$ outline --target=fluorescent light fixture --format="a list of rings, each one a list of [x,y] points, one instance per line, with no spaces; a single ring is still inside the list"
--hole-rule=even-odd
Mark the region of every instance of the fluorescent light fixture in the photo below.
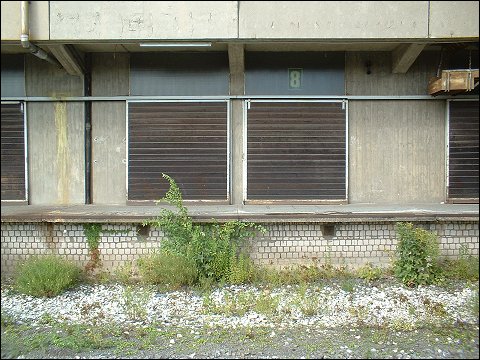
[[[184,43],[175,43],[163,42],[161,43],[140,43],[139,46],[142,47],[209,47],[213,44],[209,42]]]

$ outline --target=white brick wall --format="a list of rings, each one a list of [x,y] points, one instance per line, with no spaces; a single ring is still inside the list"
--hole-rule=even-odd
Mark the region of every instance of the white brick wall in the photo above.
[[[345,223],[335,224],[334,236],[323,236],[323,224],[284,223],[266,224],[267,233],[248,242],[247,246],[254,262],[260,265],[271,265],[279,267],[297,264],[312,264],[315,260],[321,264],[328,261],[337,266],[347,264],[353,267],[360,266],[368,262],[378,265],[388,265],[397,243],[394,222],[366,223],[361,224]],[[85,266],[90,259],[88,247],[82,225],[78,224],[1,223],[1,253],[2,277],[11,273],[17,262],[35,254],[58,254],[76,262],[81,266]],[[151,228],[148,238],[137,236],[136,224],[104,224],[99,249],[103,269],[110,270],[135,260],[142,255],[150,253],[159,247],[164,233],[158,228]],[[479,231],[478,222],[453,222],[449,223],[416,223],[415,225],[437,233],[442,256],[455,257],[459,255],[461,246],[465,246],[472,255],[479,256]]]

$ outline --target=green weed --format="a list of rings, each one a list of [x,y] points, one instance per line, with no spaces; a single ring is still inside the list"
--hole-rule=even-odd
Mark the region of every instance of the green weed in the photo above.
[[[184,258],[186,262],[195,264],[198,274],[198,278],[212,278],[217,281],[228,280],[230,276],[234,281],[248,280],[250,272],[246,264],[246,258],[239,258],[240,250],[244,244],[244,240],[253,237],[258,231],[265,232],[264,227],[251,223],[236,221],[231,221],[221,224],[214,222],[207,224],[194,224],[192,219],[188,214],[187,208],[183,204],[182,194],[178,186],[172,178],[166,174],[161,174],[169,183],[170,187],[162,200],[175,207],[176,211],[164,208],[156,219],[144,221],[143,225],[150,225],[161,228],[166,236],[162,241],[162,249],[165,253],[177,255]]]
[[[439,266],[439,248],[436,234],[419,228],[414,228],[412,223],[396,223],[396,230],[399,236],[399,242],[397,248],[398,258],[395,263],[395,276],[404,284],[410,287],[438,283],[441,279],[441,269]]]
[[[458,259],[451,260],[447,259],[443,260],[442,268],[444,269],[445,278],[459,280],[479,281],[479,260],[478,256],[473,256],[468,249],[463,243],[460,247]]]
[[[124,290],[123,297],[123,306],[126,313],[131,320],[142,320],[146,318],[147,313],[146,309],[146,305],[151,297],[151,293],[145,289],[141,289],[134,288],[130,286],[126,286]]]
[[[353,279],[349,278],[341,281],[340,286],[343,291],[351,293],[354,289],[355,287],[355,283]]]
[[[195,284],[198,279],[198,273],[196,265],[192,260],[183,255],[182,255],[161,250],[160,251],[138,259],[137,261],[139,273],[144,282],[148,284],[161,285],[171,289],[177,289],[183,286],[187,286]]]
[[[52,255],[34,256],[29,258],[17,268],[14,280],[14,289],[25,294],[37,297],[53,297],[76,285],[80,282],[82,274],[82,270],[77,266],[71,262]]]
[[[382,275],[382,269],[378,268],[375,268],[371,263],[367,263],[367,264],[361,267],[357,270],[357,273],[360,278],[365,280],[368,281],[372,281],[380,279]]]
[[[259,313],[267,315],[274,315],[277,311],[278,306],[280,299],[277,297],[272,297],[270,293],[268,292],[262,292],[257,298],[255,302],[254,309],[257,313]]]

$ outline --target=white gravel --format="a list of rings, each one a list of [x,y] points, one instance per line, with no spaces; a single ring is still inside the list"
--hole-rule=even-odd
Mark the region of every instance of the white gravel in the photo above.
[[[358,282],[351,292],[342,290],[341,283],[330,283],[326,285],[310,285],[306,288],[294,285],[270,289],[246,285],[226,286],[202,295],[194,291],[182,291],[160,292],[153,287],[129,286],[117,284],[103,285],[82,285],[55,298],[38,298],[16,294],[6,286],[1,292],[1,315],[6,315],[18,322],[33,325],[45,323],[46,319],[70,323],[98,324],[107,323],[132,323],[144,325],[155,324],[182,326],[191,328],[207,326],[237,327],[242,326],[263,326],[281,328],[296,325],[313,325],[325,328],[367,326],[384,326],[401,329],[413,329],[430,324],[478,324],[478,314],[474,313],[472,304],[478,293],[478,284],[448,288],[433,286],[423,286],[411,289],[398,285],[387,284],[375,286]]]

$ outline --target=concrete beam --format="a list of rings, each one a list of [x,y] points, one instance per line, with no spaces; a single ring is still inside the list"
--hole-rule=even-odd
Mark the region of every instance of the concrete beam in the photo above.
[[[237,38],[238,24],[238,1],[92,1],[88,2],[78,1],[50,1],[50,40],[56,41],[77,40],[111,40],[115,39],[128,40],[153,40],[157,41],[166,40],[232,39]]]
[[[81,76],[85,74],[85,65],[83,59],[73,46],[60,44],[58,45],[49,45],[48,48],[57,59],[60,63],[70,75]]]
[[[228,47],[229,62],[230,76],[230,95],[244,95],[244,44],[229,44]]]
[[[479,1],[429,1],[430,5],[429,18],[429,38],[433,39],[444,38],[448,39],[461,38],[471,38],[471,41],[478,41],[479,33]]]
[[[391,40],[408,39],[426,39],[428,35],[428,1],[283,1],[241,1],[239,8],[239,39],[310,39],[317,41],[324,39],[387,39]],[[459,23],[465,20],[455,18],[454,22]]]
[[[243,206],[243,146],[243,109],[242,105],[243,101],[236,99],[231,101],[231,150],[232,154],[231,173],[231,203],[239,206]],[[243,95],[245,87],[244,72],[244,44],[229,44],[228,47],[230,78],[230,95]]]
[[[417,58],[423,49],[425,48],[426,44],[402,44],[393,50],[392,55],[392,73],[406,73],[411,66]]]

